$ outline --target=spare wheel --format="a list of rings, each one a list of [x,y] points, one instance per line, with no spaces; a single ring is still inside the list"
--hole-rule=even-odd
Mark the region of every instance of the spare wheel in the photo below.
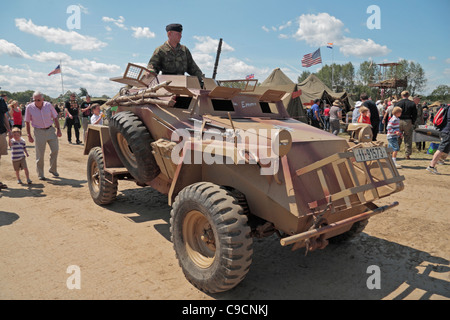
[[[152,153],[151,143],[155,141],[148,130],[138,116],[131,112],[126,111],[116,114],[109,122],[109,130],[112,142],[120,159],[131,175],[140,183],[145,183],[151,181],[159,175],[160,170]]]

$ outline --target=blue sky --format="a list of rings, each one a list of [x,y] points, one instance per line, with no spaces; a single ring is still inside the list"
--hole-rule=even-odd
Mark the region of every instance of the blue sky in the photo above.
[[[279,68],[295,82],[303,70],[315,72],[321,68],[320,64],[306,69],[301,66],[301,56],[321,48],[323,64],[340,63],[352,62],[356,69],[362,61],[372,60],[376,63],[393,62],[404,59],[420,63],[425,71],[428,82],[425,95],[441,84],[450,85],[450,55],[448,15],[450,11],[450,0],[410,1],[399,0],[381,1],[351,0],[335,1],[327,0],[305,1],[301,0],[255,1],[251,0],[229,1],[208,0],[134,1],[84,1],[80,0],[62,1],[33,1],[17,0],[2,3],[2,17],[0,21],[0,88],[9,91],[39,90],[55,98],[62,92],[60,75],[47,76],[62,60],[64,85],[65,90],[77,91],[84,86],[92,96],[114,95],[121,85],[111,82],[109,78],[122,75],[128,62],[146,65],[155,48],[167,41],[165,26],[170,23],[181,23],[184,27],[182,43],[190,49],[198,65],[208,77],[212,76],[218,41],[223,37],[224,43],[217,76],[219,80],[243,78],[250,73],[263,82],[274,68]],[[375,4],[379,11],[379,25],[380,29],[370,29],[367,22],[375,12],[366,10]],[[66,12],[71,5],[80,9],[79,21],[71,19],[75,11]],[[67,20],[79,23],[79,29],[68,28]],[[325,48],[328,41],[334,43],[334,50]]]

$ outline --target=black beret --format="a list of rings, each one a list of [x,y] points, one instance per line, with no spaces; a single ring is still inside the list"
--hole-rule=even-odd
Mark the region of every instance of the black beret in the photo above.
[[[183,28],[181,24],[169,24],[166,28],[167,33],[169,31],[173,31],[182,32],[183,30]]]

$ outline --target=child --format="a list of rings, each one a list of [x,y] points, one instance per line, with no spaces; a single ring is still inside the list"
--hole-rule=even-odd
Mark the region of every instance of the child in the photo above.
[[[19,184],[23,184],[20,178],[20,169],[24,170],[27,180],[27,184],[31,184],[32,182],[29,177],[29,172],[27,166],[25,155],[28,157],[29,155],[26,148],[26,144],[25,140],[21,136],[21,130],[16,127],[12,129],[12,137],[9,144],[11,148],[12,158],[13,167],[16,173],[17,180]]]
[[[370,117],[370,113],[368,108],[364,106],[361,106],[359,110],[360,111],[360,115],[358,119],[358,123],[362,123],[371,124]]]
[[[402,168],[402,166],[396,163],[396,157],[399,150],[399,144],[398,140],[401,136],[400,127],[400,122],[399,117],[400,117],[402,113],[402,109],[399,107],[394,107],[392,111],[392,116],[389,121],[387,127],[387,131],[388,147],[392,148],[394,150],[392,154],[392,158],[395,165],[397,169]]]
[[[103,125],[103,116],[100,111],[100,106],[99,104],[95,104],[93,105],[92,105],[91,109],[93,113],[93,114],[91,117],[91,124],[96,125]]]

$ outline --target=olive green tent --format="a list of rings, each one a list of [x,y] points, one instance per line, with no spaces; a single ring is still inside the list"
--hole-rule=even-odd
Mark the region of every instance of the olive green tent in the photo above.
[[[282,100],[285,107],[289,115],[293,118],[301,121],[306,123],[307,121],[306,113],[303,107],[300,99],[298,90],[298,85],[290,79],[278,68],[275,68],[272,72],[267,79],[262,82],[261,85],[256,87],[254,93],[262,93],[269,89],[284,91],[287,93]]]
[[[343,103],[345,107],[345,111],[348,111],[354,108],[354,103],[350,97],[348,96],[347,92],[343,92],[337,93],[333,91],[324,84],[318,77],[312,74],[297,86],[302,91],[302,95],[300,97],[303,106],[310,107],[313,103],[315,99],[319,99],[327,101],[327,103],[331,105],[335,100],[339,100]]]

